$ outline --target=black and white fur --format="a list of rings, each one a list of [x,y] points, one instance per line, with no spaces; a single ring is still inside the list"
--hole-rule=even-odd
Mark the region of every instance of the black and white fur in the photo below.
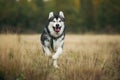
[[[65,35],[65,22],[64,24],[65,19],[64,15],[62,11],[60,11],[58,15],[54,15],[54,13],[52,12],[49,13],[48,22],[46,26],[44,28],[43,32],[41,36],[41,41],[43,49],[44,52],[46,56],[51,56],[51,51],[55,52],[52,56],[53,62],[53,66],[56,68],[58,68],[57,61],[58,58],[62,52],[63,48],[64,41]]]

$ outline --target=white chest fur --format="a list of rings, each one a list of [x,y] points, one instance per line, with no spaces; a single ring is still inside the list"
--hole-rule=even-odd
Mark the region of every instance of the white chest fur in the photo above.
[[[65,36],[62,36],[62,37],[56,40],[53,40],[53,48],[55,51],[60,47],[62,47],[64,42],[63,37]]]

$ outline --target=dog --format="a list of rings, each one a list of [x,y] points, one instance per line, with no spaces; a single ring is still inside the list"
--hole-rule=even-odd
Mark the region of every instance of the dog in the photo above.
[[[55,68],[59,68],[59,66],[57,64],[57,60],[58,58],[61,54],[63,50],[64,41],[65,35],[65,30],[66,28],[65,23],[65,19],[64,14],[61,10],[59,13],[59,14],[56,15],[52,12],[49,13],[48,22],[47,20],[47,25],[45,26],[43,31],[41,35],[41,42],[44,54],[47,56],[51,56],[51,53],[54,52],[54,54],[52,56],[53,61],[53,65]]]

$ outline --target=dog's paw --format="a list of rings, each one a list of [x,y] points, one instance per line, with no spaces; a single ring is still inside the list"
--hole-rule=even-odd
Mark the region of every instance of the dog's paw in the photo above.
[[[54,60],[58,58],[58,56],[54,54],[52,57],[53,60],[54,58]]]
[[[59,66],[57,64],[53,64],[54,67],[58,69],[59,69]]]

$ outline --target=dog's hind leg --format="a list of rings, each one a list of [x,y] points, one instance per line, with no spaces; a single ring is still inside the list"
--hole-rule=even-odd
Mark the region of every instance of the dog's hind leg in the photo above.
[[[53,65],[55,68],[59,68],[59,66],[57,64],[57,59],[54,59],[53,61]]]
[[[59,47],[54,55],[52,56],[53,60],[53,66],[56,68],[58,68],[57,61],[58,56],[59,57],[62,52],[62,48],[60,47]]]

